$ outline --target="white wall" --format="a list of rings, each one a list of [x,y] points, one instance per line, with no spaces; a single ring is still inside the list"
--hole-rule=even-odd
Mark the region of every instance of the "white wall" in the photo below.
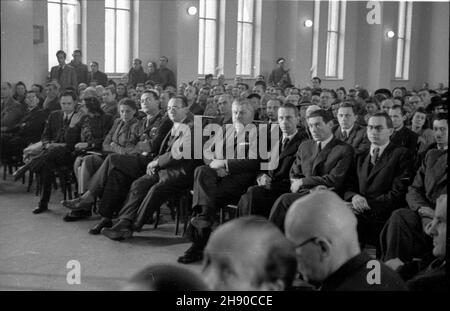
[[[442,81],[448,86],[449,4],[444,2],[414,2],[411,47],[410,81],[393,81],[395,62],[395,41],[386,39],[385,32],[388,28],[397,29],[398,2],[382,2],[382,17],[380,25],[368,25],[366,21],[366,2],[347,1],[344,80],[325,80],[322,85],[335,88],[339,86],[352,87],[356,84],[372,89],[404,85],[409,88],[420,87],[426,80],[433,86]],[[175,73],[179,81],[188,81],[197,77],[198,52],[198,16],[188,16],[186,10],[191,5],[198,6],[198,0],[154,0],[139,2],[130,50],[131,56],[137,56],[145,62],[158,59],[162,55],[169,57],[169,66]],[[1,17],[2,39],[1,44],[2,80],[14,82],[22,80],[28,85],[37,82],[44,83],[48,68],[47,8],[46,0],[1,1]],[[261,9],[261,40],[258,46],[260,55],[255,74],[263,73],[267,76],[274,67],[276,58],[282,56],[286,58],[293,80],[302,87],[310,83],[310,72],[312,56],[312,28],[303,27],[303,21],[308,18],[313,19],[314,3],[309,1],[259,0]],[[100,65],[100,70],[104,70],[104,0],[82,0],[83,13],[82,18],[83,23],[82,42],[83,57],[85,62],[96,60]],[[219,63],[228,81],[233,81],[236,65],[236,34],[237,0],[225,0],[224,17],[225,36],[222,41],[223,50]],[[327,2],[323,1],[321,8],[319,47],[318,75],[323,78],[325,69]],[[33,45],[33,25],[44,25],[44,43]]]

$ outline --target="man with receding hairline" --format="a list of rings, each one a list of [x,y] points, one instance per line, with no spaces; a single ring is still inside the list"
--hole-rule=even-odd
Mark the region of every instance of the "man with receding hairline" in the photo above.
[[[285,221],[286,235],[289,240],[294,243],[297,258],[298,270],[306,281],[319,286],[322,291],[373,291],[406,290],[405,284],[392,270],[379,261],[373,260],[365,253],[361,253],[357,232],[357,219],[344,201],[335,193],[325,190],[319,190],[303,197],[294,202],[289,209]],[[370,272],[379,274],[377,280],[370,282]]]
[[[253,137],[245,127],[254,121],[254,108],[247,98],[233,101],[232,108],[232,116],[233,124],[223,128],[222,138],[223,142],[223,150],[214,150],[213,158],[204,160],[205,164],[196,168],[194,175],[193,200],[192,204],[195,215],[192,219],[187,230],[188,237],[193,242],[191,247],[177,261],[183,263],[191,263],[202,259],[203,250],[207,242],[214,223],[216,212],[219,208],[231,204],[236,204],[241,196],[254,181],[260,166],[260,162],[257,155],[253,153],[250,143],[254,139],[258,140],[258,136]],[[238,154],[245,155],[238,159]],[[226,155],[231,152],[231,157]]]
[[[296,260],[293,246],[274,225],[261,217],[249,216],[232,220],[218,227],[212,235],[205,249],[205,258],[202,271],[206,282],[212,290],[218,290],[222,291],[229,290],[237,291],[242,290],[285,290],[290,288],[296,272]]]

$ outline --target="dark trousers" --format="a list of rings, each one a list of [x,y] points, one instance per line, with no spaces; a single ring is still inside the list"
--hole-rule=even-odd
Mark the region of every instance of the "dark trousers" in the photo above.
[[[33,142],[32,140],[22,137],[18,135],[5,134],[1,134],[1,159],[6,162],[13,161],[18,161],[22,160],[23,151],[29,144]]]
[[[423,230],[421,218],[416,211],[405,208],[394,211],[382,230],[380,237],[382,256],[383,261],[398,257],[400,259],[404,262],[410,262],[414,258],[423,258],[428,257],[432,250],[432,240]]]
[[[287,211],[293,202],[305,195],[309,193],[309,190],[302,190],[298,193],[286,193],[282,195],[276,200],[271,209],[269,217],[269,221],[273,222],[274,224],[284,232],[284,223]]]
[[[148,175],[144,175],[133,182],[125,203],[120,211],[119,219],[125,219],[134,222],[134,226],[140,229],[153,214],[165,202],[172,196],[180,191],[188,188],[192,186],[192,180],[193,179],[181,174],[176,177],[161,179],[159,173]]]
[[[194,174],[193,199],[193,208],[201,207],[201,210],[197,216],[209,221],[213,223],[215,219],[217,208],[229,204],[236,204],[241,196],[254,181],[255,174],[251,173],[246,173],[235,175],[228,175],[222,178],[218,176],[216,170],[212,169],[207,165],[196,167]]]
[[[376,247],[377,253],[377,257],[381,256],[380,252],[380,248],[379,239],[381,231],[387,220],[379,219],[375,218],[371,213],[356,214],[357,220],[357,228],[358,236],[360,244],[364,246],[364,245],[369,244]]]
[[[246,193],[243,194],[240,199],[238,205],[238,210],[239,216],[258,215],[268,218],[273,204],[282,194],[289,192],[289,189],[268,189],[264,186],[259,186],[255,185],[249,187]]]
[[[146,170],[146,167],[150,159],[139,155],[130,155],[110,154],[105,160],[93,176],[89,185],[89,190],[93,196],[101,197],[99,208],[99,214],[104,217],[111,218],[119,212],[126,198],[132,182],[144,174]]]
[[[41,193],[39,205],[47,205],[50,199],[51,195],[52,188],[52,184],[54,177],[54,171],[59,168],[65,166],[72,167],[73,163],[73,157],[70,149],[63,147],[57,147],[57,148],[50,150],[45,151],[44,153],[35,158],[31,162],[31,170],[37,172],[40,176],[42,191]],[[36,162],[36,166],[32,165]]]

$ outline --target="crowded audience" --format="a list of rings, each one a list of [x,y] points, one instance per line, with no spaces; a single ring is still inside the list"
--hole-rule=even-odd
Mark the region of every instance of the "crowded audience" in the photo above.
[[[47,213],[56,176],[67,176],[65,181],[76,185],[75,198],[62,200],[61,207],[68,210],[63,221],[80,221],[98,213],[101,219],[88,233],[117,241],[129,240],[141,234],[143,227],[156,220],[164,203],[185,196],[191,197],[185,236],[192,244],[177,260],[181,265],[203,261],[202,277],[168,266],[149,267],[131,278],[127,289],[158,290],[175,289],[210,290],[298,290],[306,288],[325,291],[346,290],[441,290],[447,265],[446,230],[448,123],[448,90],[442,83],[434,90],[427,85],[420,89],[397,88],[370,90],[360,85],[330,88],[318,77],[313,77],[308,85],[294,85],[284,58],[280,57],[269,76],[258,75],[253,84],[238,77],[230,79],[220,74],[216,79],[212,74],[190,81],[177,81],[166,56],[160,56],[159,63],[134,59],[128,74],[114,81],[99,69],[98,62],[82,63],[80,50],[75,50],[69,63],[65,51],[56,51],[58,65],[51,68],[45,86],[34,84],[28,88],[22,81],[1,83],[1,164],[17,167],[13,174],[15,181],[29,172],[37,177],[40,190],[33,214]],[[368,262],[379,266],[382,282],[372,284],[367,280]],[[227,221],[218,216],[230,209],[235,210],[234,219]],[[200,135],[193,130],[199,125],[204,131]],[[172,278],[178,279],[180,283],[171,283]]]

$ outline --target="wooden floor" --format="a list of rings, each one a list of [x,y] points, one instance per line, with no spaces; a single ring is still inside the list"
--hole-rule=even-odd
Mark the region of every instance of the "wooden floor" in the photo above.
[[[30,194],[20,181],[14,183],[10,174],[5,181],[0,179],[0,290],[119,290],[129,277],[149,264],[160,263],[176,263],[176,259],[190,246],[181,236],[174,236],[174,225],[167,214],[169,222],[154,229],[152,225],[147,225],[142,232],[127,241],[119,242],[112,241],[101,235],[95,236],[88,234],[88,230],[98,221],[98,215],[89,220],[67,223],[61,219],[69,211],[58,203],[63,199],[60,189],[54,191],[49,207],[51,211],[37,215],[32,214],[32,210],[37,206],[38,198],[34,194],[34,186]],[[66,266],[70,260],[77,260],[81,267],[81,284],[69,285],[66,280],[69,270]],[[199,273],[200,264],[182,265]]]

